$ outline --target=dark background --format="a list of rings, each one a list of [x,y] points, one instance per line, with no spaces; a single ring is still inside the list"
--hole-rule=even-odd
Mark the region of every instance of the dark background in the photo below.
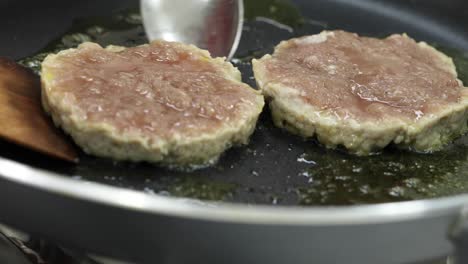
[[[0,16],[1,20],[0,27],[1,36],[0,49],[0,56],[7,56],[16,59],[30,55],[48,43],[54,37],[62,35],[70,26],[74,18],[78,16],[86,16],[103,15],[109,13],[109,8],[116,9],[138,5],[138,0],[88,0],[74,1],[52,0],[31,1],[23,0],[0,0]],[[314,9],[307,8],[308,13],[302,15],[312,18],[318,17],[323,14],[331,15],[323,10],[334,8],[337,3],[341,2],[351,6],[363,3],[381,4],[412,9],[424,14],[428,14],[441,18],[461,30],[468,28],[468,1],[462,0],[396,0],[384,1],[380,0],[370,1],[342,0],[318,1],[311,0],[308,4],[316,5]],[[340,14],[340,11],[336,11],[337,21],[349,19],[354,19],[352,12]],[[468,47],[468,39],[459,40],[459,48]],[[371,28],[376,25],[372,23],[363,23],[363,26]],[[359,16],[357,19],[366,19]]]

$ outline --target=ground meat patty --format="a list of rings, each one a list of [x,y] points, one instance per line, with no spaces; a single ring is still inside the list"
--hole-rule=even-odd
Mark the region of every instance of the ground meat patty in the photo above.
[[[318,140],[330,148],[341,145],[358,154],[365,155],[382,148],[392,143],[419,151],[435,151],[454,138],[467,131],[468,105],[468,91],[457,77],[455,66],[450,58],[423,42],[417,43],[406,35],[392,35],[384,39],[361,37],[356,34],[340,31],[325,31],[319,34],[281,42],[276,48],[274,54],[253,61],[253,67],[257,83],[265,96],[269,98],[271,111],[276,125],[285,128],[294,133],[307,137],[317,136]]]
[[[246,143],[253,130],[264,103],[261,94],[240,81],[240,72],[222,58],[212,59],[208,52],[189,45],[172,42],[157,41],[150,44],[131,48],[112,46],[104,48],[94,43],[84,43],[76,49],[70,49],[47,57],[42,64],[42,96],[44,109],[50,113],[55,123],[63,128],[86,153],[122,160],[160,162],[175,165],[205,164],[217,159],[221,153],[232,145]]]

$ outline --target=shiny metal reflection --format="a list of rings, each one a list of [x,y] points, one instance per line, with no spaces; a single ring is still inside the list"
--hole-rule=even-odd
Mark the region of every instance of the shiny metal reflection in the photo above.
[[[193,44],[203,49],[208,49],[213,56],[232,58],[238,46],[240,39],[242,30],[244,9],[242,0],[141,0],[141,12],[145,29],[150,40],[161,39],[172,41],[177,41],[189,44]]]

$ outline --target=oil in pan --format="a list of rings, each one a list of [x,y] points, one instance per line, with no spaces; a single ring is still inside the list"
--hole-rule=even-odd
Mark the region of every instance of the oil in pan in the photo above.
[[[156,194],[208,200],[260,204],[305,205],[334,205],[378,203],[438,197],[468,192],[468,136],[463,137],[442,151],[432,154],[422,154],[403,151],[390,147],[378,155],[367,157],[357,157],[338,150],[327,150],[314,141],[305,141],[273,126],[267,108],[261,117],[256,130],[248,146],[229,150],[214,167],[192,172],[171,171],[151,165],[110,161],[81,154],[81,162],[77,165],[58,164],[51,169],[79,180],[92,181],[145,191],[150,194]],[[258,1],[246,1],[246,21],[239,49],[232,62],[242,71],[244,81],[255,87],[250,61],[272,51],[279,41],[302,35],[317,33],[333,26],[324,21],[318,21],[302,16],[297,8],[286,0],[262,0]],[[147,42],[138,8],[118,11],[111,17],[90,17],[77,20],[68,32],[51,43],[36,55],[24,59],[19,62],[39,73],[41,62],[47,54],[74,47],[85,41],[94,41],[104,46],[109,44],[132,46]],[[435,45],[454,59],[463,82],[468,83],[468,54]],[[24,156],[21,149],[14,149],[10,154],[0,149],[0,155],[13,157]],[[38,166],[44,166],[41,157],[22,161]]]

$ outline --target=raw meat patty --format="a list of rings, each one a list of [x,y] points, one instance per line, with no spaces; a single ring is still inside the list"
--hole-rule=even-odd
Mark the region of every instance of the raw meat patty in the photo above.
[[[52,117],[56,125],[61,126],[86,153],[121,160],[157,162],[184,166],[205,164],[214,162],[224,150],[235,144],[246,144],[255,127],[256,122],[264,104],[263,98],[261,94],[242,82],[240,72],[222,58],[211,58],[209,53],[194,46],[174,42],[156,41],[149,44],[131,48],[112,46],[104,48],[94,43],[84,43],[76,49],[71,49],[49,56],[43,61],[41,74],[43,107]]]
[[[267,55],[259,60],[253,60],[253,67],[258,86],[269,100],[270,107],[275,124],[297,134],[307,137],[316,136],[320,142],[331,148],[341,145],[358,155],[367,155],[392,143],[418,151],[428,152],[438,150],[451,140],[467,131],[468,105],[468,91],[457,77],[455,66],[450,58],[423,42],[417,43],[406,35],[392,35],[384,39],[361,37],[356,34],[340,31],[325,31],[319,34],[283,41],[276,47],[273,55]]]

